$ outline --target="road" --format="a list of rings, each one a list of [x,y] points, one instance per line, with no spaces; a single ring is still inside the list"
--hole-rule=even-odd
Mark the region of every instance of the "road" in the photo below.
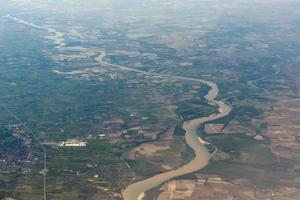
[[[43,176],[43,189],[44,187],[43,194],[43,199],[46,200],[47,200],[47,153],[46,148],[47,147],[43,146],[44,157],[44,161]]]

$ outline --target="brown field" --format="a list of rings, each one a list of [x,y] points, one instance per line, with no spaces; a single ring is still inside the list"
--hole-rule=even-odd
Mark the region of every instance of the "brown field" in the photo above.
[[[271,199],[286,200],[299,199],[300,192],[294,187],[279,187],[273,190],[261,190],[257,188],[247,185],[247,180],[241,179],[237,179],[232,182],[228,182],[224,180],[217,176],[199,175],[197,180],[176,180],[165,183],[160,189],[160,192],[156,200],[205,200],[209,199],[220,200],[230,200],[234,199],[249,200],[264,200]]]
[[[244,200],[257,199],[258,195],[262,195],[262,193],[258,193],[252,188],[234,184],[224,181],[220,178],[216,176],[212,176],[208,177],[203,176],[196,180],[182,180],[172,181],[164,184],[159,195],[158,200],[174,199],[179,200],[191,200],[208,199],[223,200],[242,199]]]

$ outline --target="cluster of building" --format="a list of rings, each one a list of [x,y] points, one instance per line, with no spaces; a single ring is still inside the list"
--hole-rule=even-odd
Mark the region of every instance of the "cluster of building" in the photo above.
[[[69,139],[71,140],[67,140],[62,142],[58,144],[58,146],[63,147],[86,147],[87,143],[87,142],[82,141],[74,139]]]

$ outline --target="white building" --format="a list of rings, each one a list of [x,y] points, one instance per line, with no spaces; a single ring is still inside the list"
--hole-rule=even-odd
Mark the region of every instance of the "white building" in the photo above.
[[[64,147],[86,147],[87,143],[82,141],[80,141],[73,139],[74,140],[69,140],[61,142],[59,145],[59,146]]]

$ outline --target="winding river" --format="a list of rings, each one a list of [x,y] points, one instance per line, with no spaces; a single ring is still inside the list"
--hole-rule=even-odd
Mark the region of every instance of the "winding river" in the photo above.
[[[219,92],[218,87],[216,83],[200,79],[181,76],[175,75],[171,75],[158,73],[145,71],[124,66],[113,64],[105,61],[104,59],[106,55],[102,50],[98,57],[95,58],[95,60],[102,64],[109,66],[117,67],[123,70],[132,71],[149,75],[157,76],[166,77],[178,80],[183,80],[197,82],[208,85],[210,89],[205,97],[209,104],[214,105],[218,107],[218,112],[206,117],[202,117],[184,122],[183,127],[186,131],[185,138],[187,144],[194,150],[195,154],[195,158],[187,164],[180,167],[176,169],[161,173],[153,176],[144,180],[136,182],[130,185],[122,191],[122,195],[124,200],[141,200],[145,197],[145,192],[173,178],[194,172],[199,170],[205,167],[208,163],[211,158],[216,152],[216,151],[212,154],[210,154],[204,144],[207,142],[198,137],[197,132],[198,127],[203,123],[218,119],[228,115],[232,109],[232,107],[224,102],[220,100],[215,100]]]
[[[218,112],[206,117],[203,117],[184,122],[183,127],[186,132],[185,137],[186,143],[195,151],[195,158],[185,165],[173,170],[158,174],[144,180],[133,183],[123,190],[122,193],[124,200],[142,200],[146,191],[155,187],[173,178],[197,171],[201,169],[207,165],[210,159],[215,154],[210,154],[204,144],[208,143],[197,136],[197,130],[200,124],[221,118],[229,114],[231,110],[231,106],[220,100],[216,100],[219,90],[217,84],[205,80],[174,75],[163,74],[135,69],[130,67],[112,64],[104,60],[106,55],[105,51],[99,51],[99,55],[95,59],[96,62],[103,65],[116,67],[122,70],[131,71],[153,76],[166,77],[173,79],[197,82],[208,85],[211,88],[205,98],[209,103],[218,107]],[[52,34],[52,35],[45,38],[53,41],[53,42],[60,51],[63,51],[63,47],[66,45],[64,41],[64,34],[55,30],[55,29],[37,25],[8,15],[3,17],[5,17],[28,26],[42,30],[44,30]],[[259,80],[263,80],[261,79],[255,80],[249,83],[250,85]],[[64,72],[55,71],[60,74],[64,74]],[[278,74],[277,70],[274,74]]]
[[[231,107],[225,103],[221,101],[216,100],[218,93],[218,87],[215,83],[199,79],[190,78],[186,77],[174,76],[170,76],[174,78],[195,81],[199,82],[203,84],[206,84],[211,88],[205,98],[210,104],[218,105],[218,112],[209,116],[199,118],[184,122],[183,128],[184,128],[186,132],[185,137],[186,143],[194,150],[195,154],[195,158],[191,161],[185,165],[173,170],[158,174],[154,176],[149,178],[132,184],[122,191],[122,193],[124,200],[142,200],[146,191],[155,187],[173,178],[197,171],[205,167],[214,153],[210,154],[204,144],[207,143],[197,136],[197,129],[201,124],[217,119],[221,118],[229,114],[231,110]]]

